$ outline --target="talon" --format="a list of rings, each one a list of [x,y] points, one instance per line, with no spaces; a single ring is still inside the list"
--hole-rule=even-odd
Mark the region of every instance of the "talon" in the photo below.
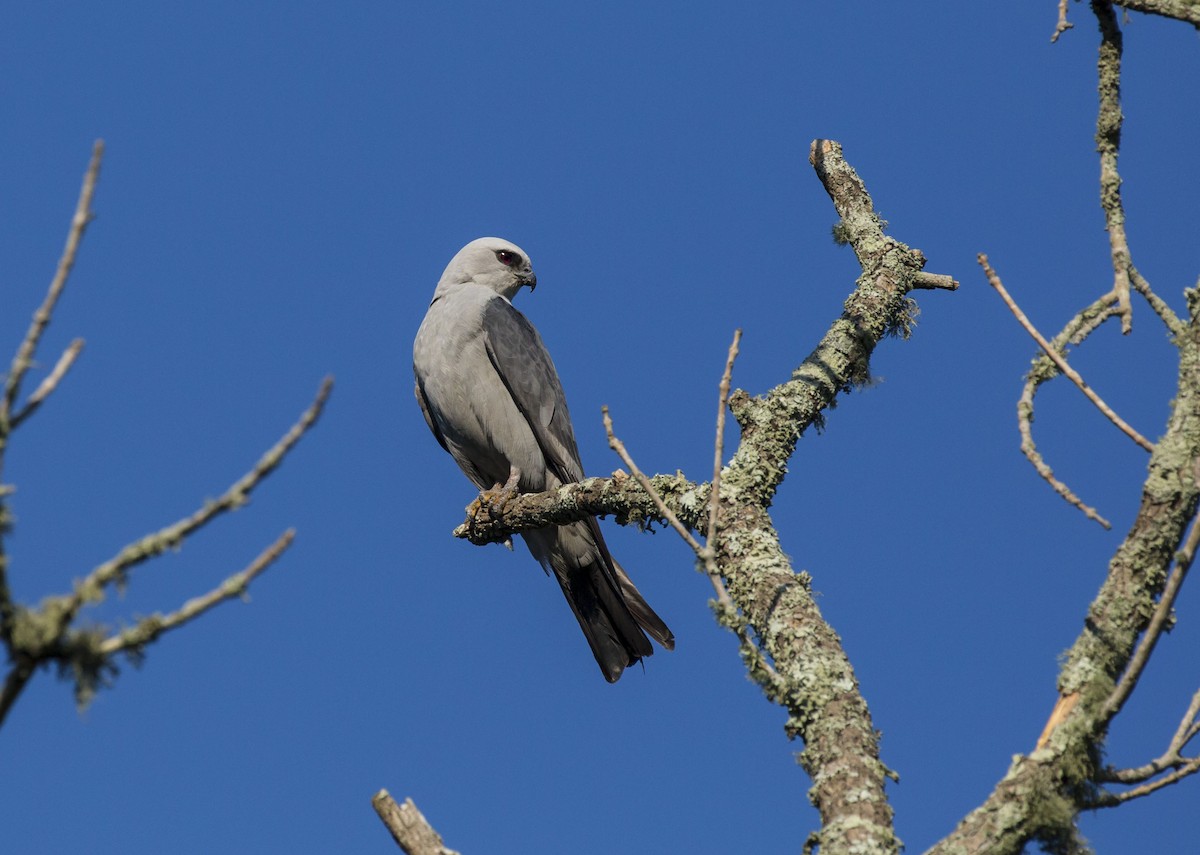
[[[518,486],[520,478],[520,471],[512,465],[507,481],[502,485],[498,482],[489,490],[483,491],[477,501],[486,503],[490,513],[494,516],[502,516],[506,507],[518,493]]]
[[[494,517],[502,517],[507,506],[518,494],[515,488],[510,488],[506,485],[503,487],[499,487],[483,492],[476,501],[486,506],[490,515]]]
[[[510,467],[510,475],[504,484],[496,482],[492,488],[481,491],[478,497],[466,507],[472,531],[477,531],[480,516],[484,515],[486,522],[502,517],[508,504],[519,494],[518,487],[521,472],[515,467]],[[513,549],[511,537],[501,542],[511,551]]]

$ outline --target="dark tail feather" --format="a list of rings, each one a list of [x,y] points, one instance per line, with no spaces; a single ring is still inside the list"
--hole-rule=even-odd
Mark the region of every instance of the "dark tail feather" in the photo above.
[[[606,679],[615,683],[626,667],[653,653],[653,648],[643,629],[667,649],[673,649],[674,637],[663,621],[653,612],[621,568],[612,559],[594,521],[577,523],[555,529],[526,532],[523,536],[540,562],[554,573]]]
[[[598,522],[593,518],[587,521],[592,537],[604,560],[612,570],[612,575],[617,581],[624,604],[640,626],[665,649],[673,650],[675,640],[673,634],[662,619],[656,614],[639,592],[621,566],[610,553],[600,530]]]
[[[653,648],[617,589],[613,586],[601,562],[595,562],[589,565],[573,568],[564,576],[555,574],[587,640],[606,680],[615,683],[626,667],[653,653]]]
[[[616,572],[625,604],[639,625],[646,632],[666,650],[673,650],[675,643],[674,635],[664,622],[653,610],[639,592],[621,566],[614,560],[613,565]]]

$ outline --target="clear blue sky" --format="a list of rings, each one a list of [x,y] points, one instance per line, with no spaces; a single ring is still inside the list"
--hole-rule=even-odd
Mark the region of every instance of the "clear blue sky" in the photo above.
[[[598,408],[610,405],[620,434],[645,470],[707,476],[718,377],[734,327],[746,331],[734,383],[756,393],[784,380],[836,315],[858,272],[851,253],[830,241],[834,212],[806,161],[813,137],[839,139],[897,237],[927,252],[930,270],[960,278],[959,293],[923,293],[916,335],[880,347],[874,387],[850,396],[801,442],[774,509],[787,552],[812,575],[822,609],[844,640],[883,738],[883,758],[902,778],[889,790],[908,852],[922,851],[989,793],[1015,753],[1029,751],[1053,704],[1057,655],[1070,644],[1137,503],[1146,457],[1061,383],[1044,391],[1035,429],[1051,466],[1116,524],[1108,534],[1054,497],[1019,454],[1014,405],[1034,347],[987,286],[974,261],[985,250],[1029,315],[1049,334],[1110,285],[1093,141],[1097,31],[1085,5],[1071,4],[1077,28],[1050,46],[1056,4],[555,3],[23,3],[0,12],[0,345],[11,354],[54,268],[92,140],[108,141],[95,221],[41,356],[50,363],[73,336],[87,339],[84,356],[58,394],[14,439],[3,478],[17,485],[11,581],[25,602],[62,590],[122,545],[220,493],[295,419],[327,372],[338,380],[326,417],[246,509],[199,534],[179,553],[137,570],[127,595],[88,616],[109,621],[172,608],[243,566],[287,526],[299,529],[293,550],[250,593],[159,643],[80,716],[67,683],[40,674],[0,732],[0,832],[10,853],[397,852],[368,805],[377,788],[412,796],[452,846],[467,853],[796,851],[816,822],[778,710],[744,679],[733,638],[711,620],[708,587],[679,539],[606,527],[613,549],[678,636],[678,648],[606,685],[558,591],[523,549],[476,548],[449,537],[474,491],[428,433],[411,396],[410,345],[440,271],[459,246],[482,234],[508,237],[532,254],[540,287],[517,302],[540,329],[563,377],[587,471],[612,472]],[[1135,262],[1176,307],[1199,270],[1200,106],[1200,45],[1189,27],[1134,15],[1126,28],[1125,143],[1121,162]],[[1107,400],[1149,438],[1162,432],[1176,367],[1161,327],[1139,303],[1131,338],[1107,327],[1072,360]],[[1134,766],[1160,753],[1196,686],[1200,623],[1193,589],[1110,744],[1111,761]],[[1099,852],[1189,852],[1198,780],[1083,822]]]

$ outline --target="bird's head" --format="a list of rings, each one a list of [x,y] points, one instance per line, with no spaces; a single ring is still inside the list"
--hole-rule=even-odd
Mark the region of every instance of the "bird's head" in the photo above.
[[[488,287],[507,299],[511,299],[523,286],[536,287],[536,278],[529,258],[525,252],[511,242],[496,237],[483,237],[470,242],[453,257],[442,276],[439,284],[472,283]]]

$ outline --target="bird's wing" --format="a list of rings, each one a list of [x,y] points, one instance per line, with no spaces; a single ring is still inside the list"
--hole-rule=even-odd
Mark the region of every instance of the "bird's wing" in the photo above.
[[[537,331],[529,321],[506,300],[498,297],[489,301],[482,315],[485,345],[489,359],[515,404],[528,423],[547,463],[547,468],[564,483],[582,480],[583,470],[562,387],[550,356]]]
[[[450,451],[445,438],[432,416],[430,409],[430,404],[425,393],[422,382],[419,378],[415,383],[414,392],[417,401],[425,421],[439,443],[446,451]]]

